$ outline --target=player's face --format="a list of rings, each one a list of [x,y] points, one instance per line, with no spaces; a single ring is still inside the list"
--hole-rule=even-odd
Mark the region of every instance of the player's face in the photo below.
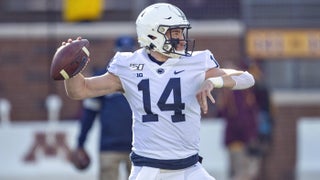
[[[166,33],[167,38],[174,41],[173,47],[174,47],[176,51],[181,51],[185,50],[185,47],[186,43],[184,33],[184,29],[180,28],[176,28],[174,29],[169,29]]]

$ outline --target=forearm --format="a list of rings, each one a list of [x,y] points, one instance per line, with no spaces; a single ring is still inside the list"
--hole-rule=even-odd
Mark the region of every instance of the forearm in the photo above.
[[[208,80],[212,82],[215,88],[230,88],[235,90],[240,89],[245,89],[250,87],[254,85],[255,81],[252,75],[246,71],[245,72],[241,71],[230,71],[225,74],[221,76],[209,78]]]
[[[64,81],[65,88],[67,96],[71,98],[72,99],[83,99],[85,96],[84,92],[85,86],[85,81],[84,76],[80,73],[75,76],[74,77]]]
[[[80,99],[96,97],[112,93],[118,91],[123,92],[122,85],[119,78],[113,74],[107,73],[106,74],[99,76],[85,78],[83,75],[79,74],[70,79],[66,80],[65,81],[65,86],[66,92],[69,97],[73,99],[79,100]]]

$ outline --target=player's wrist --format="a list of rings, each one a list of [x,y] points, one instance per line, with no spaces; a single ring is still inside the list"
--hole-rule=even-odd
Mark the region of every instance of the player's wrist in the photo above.
[[[224,84],[223,78],[220,76],[218,77],[214,77],[207,79],[213,84],[215,88],[222,88]]]

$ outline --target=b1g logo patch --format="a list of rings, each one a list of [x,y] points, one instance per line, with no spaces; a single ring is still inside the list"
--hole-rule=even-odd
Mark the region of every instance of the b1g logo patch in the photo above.
[[[136,73],[136,77],[143,77],[143,73]]]

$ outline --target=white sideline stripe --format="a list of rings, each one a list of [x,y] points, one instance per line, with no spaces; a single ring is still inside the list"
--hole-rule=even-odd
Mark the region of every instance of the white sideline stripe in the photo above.
[[[131,35],[136,35],[135,23],[132,21],[128,22],[103,22],[81,23],[62,23],[64,22],[56,23],[0,23],[0,38],[17,38],[21,37],[28,38],[41,38],[45,37],[58,38],[56,37],[62,38],[66,37],[66,38],[79,36],[91,38],[89,37],[116,37],[120,35],[126,34]],[[242,22],[234,20],[208,21],[194,21],[190,21],[192,28],[190,34],[191,36],[196,35],[206,35],[219,36],[223,35],[232,36],[241,36],[244,32],[244,25]]]
[[[319,105],[320,103],[320,92],[317,90],[302,90],[304,91],[298,90],[274,90],[271,97],[274,104],[281,105]]]

